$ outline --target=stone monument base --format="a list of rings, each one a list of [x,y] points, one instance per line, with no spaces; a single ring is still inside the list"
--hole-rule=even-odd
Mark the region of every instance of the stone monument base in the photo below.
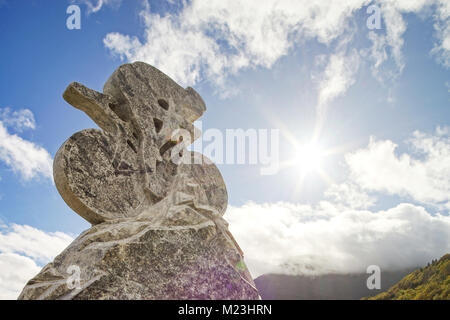
[[[193,226],[161,225],[155,227],[152,222],[124,220],[104,223],[94,226],[80,235],[72,244],[41,271],[36,277],[29,281],[18,299],[54,299],[117,299],[162,300],[185,299],[259,299],[259,294],[235,244],[227,235],[221,232],[212,221],[202,222],[199,215],[199,224]],[[185,207],[189,215],[195,214],[195,210]],[[77,270],[79,271],[79,284],[76,280]]]

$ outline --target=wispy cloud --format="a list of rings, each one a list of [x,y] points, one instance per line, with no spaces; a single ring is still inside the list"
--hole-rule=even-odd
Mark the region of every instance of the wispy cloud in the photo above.
[[[9,108],[0,109],[0,121],[8,127],[11,127],[17,131],[21,132],[25,129],[35,129],[36,125],[33,113],[28,109],[22,109],[17,111],[13,111]]]
[[[435,54],[439,62],[443,64],[445,67],[450,68],[450,2],[446,0],[438,0],[438,9],[435,15],[435,25],[437,41],[432,51],[433,54]]]
[[[319,137],[326,120],[327,110],[330,104],[337,98],[346,94],[347,90],[355,83],[355,76],[358,70],[360,62],[360,56],[356,50],[351,50],[348,53],[346,49],[342,49],[337,53],[332,54],[328,57],[328,61],[323,73],[318,76],[315,80],[319,80],[319,89],[317,106],[316,123],[314,136],[315,140]],[[346,43],[343,47],[347,47]]]
[[[88,13],[95,13],[99,11],[105,6],[107,5],[115,7],[119,7],[121,4],[122,0],[71,0],[71,2],[76,3],[81,3],[86,5],[88,9]]]
[[[385,29],[374,31],[370,31],[368,36],[372,43],[372,47],[368,50],[364,50],[373,62],[372,70],[375,77],[382,83],[395,81],[402,72],[406,65],[403,53],[403,49],[405,42],[403,37],[407,29],[407,24],[404,18],[404,14],[422,14],[428,11],[432,13],[435,22],[434,26],[435,30],[436,44],[431,52],[443,66],[450,67],[450,3],[446,0],[378,0],[373,2],[381,6],[381,10]],[[394,68],[383,68],[384,63],[392,58],[396,67]]]
[[[356,9],[369,1],[353,0],[334,2],[312,1],[278,1],[274,0],[262,1],[251,0],[243,2],[235,0],[225,1],[216,0],[206,1],[194,0],[186,4],[178,14],[163,16],[151,13],[148,3],[141,13],[145,29],[144,43],[135,37],[114,33],[108,34],[104,40],[104,45],[114,53],[129,61],[141,60],[153,64],[184,85],[191,85],[205,79],[222,86],[227,77],[245,69],[257,67],[269,68],[279,59],[289,53],[292,48],[307,39],[316,39],[322,43],[328,44],[346,31],[348,20]]]
[[[354,31],[349,23],[357,11],[372,3],[379,5],[382,11],[383,25],[382,30],[371,31],[367,29],[367,33],[373,44],[371,48],[359,48],[373,63],[374,75],[381,80],[389,79],[394,80],[401,74],[405,66],[403,53],[404,41],[403,37],[407,29],[407,25],[404,19],[404,14],[422,14],[428,9],[435,15],[437,44],[434,52],[445,66],[448,62],[449,46],[449,5],[447,0],[382,0],[308,1],[269,0],[265,1],[249,0],[244,2],[236,0],[223,1],[219,0],[202,1],[195,0],[185,3],[178,13],[162,16],[152,12],[148,1],[140,13],[144,26],[144,41],[139,40],[136,36],[111,33],[105,37],[104,44],[113,53],[128,61],[144,61],[156,66],[184,85],[192,85],[205,79],[223,88],[228,77],[236,74],[243,70],[256,67],[271,68],[278,60],[309,40],[314,40],[331,47],[336,39],[347,36]],[[389,59],[394,61],[395,68],[382,68]]]
[[[319,106],[324,106],[328,104],[336,98],[344,94],[355,81],[354,77],[358,69],[359,63],[359,56],[355,49],[348,54],[342,52],[330,55],[327,65],[323,74],[323,78],[320,82],[319,89],[319,95],[318,102]]]

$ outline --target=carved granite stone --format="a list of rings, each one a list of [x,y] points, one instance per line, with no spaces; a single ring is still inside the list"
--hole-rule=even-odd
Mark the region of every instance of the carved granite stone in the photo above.
[[[75,134],[65,142],[55,156],[54,165],[55,184],[65,202],[77,213],[93,225],[90,229],[81,234],[68,248],[26,285],[18,299],[259,299],[258,293],[243,260],[243,253],[228,229],[228,225],[222,217],[226,210],[228,198],[225,184],[219,170],[210,160],[199,154],[189,152],[181,136],[173,135],[177,130],[183,129],[190,134],[192,142],[199,135],[192,123],[206,111],[205,103],[193,88],[184,89],[159,70],[142,62],[120,66],[107,81],[101,94],[78,83],[71,83],[63,94],[64,99],[74,107],[83,111],[101,128],[84,130]],[[177,157],[196,161],[173,161]]]

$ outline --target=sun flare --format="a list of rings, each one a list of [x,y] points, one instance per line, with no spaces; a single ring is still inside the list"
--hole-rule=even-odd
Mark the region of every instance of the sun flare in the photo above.
[[[324,157],[324,150],[319,144],[315,143],[310,143],[297,147],[295,158],[295,165],[299,170],[303,174],[311,173],[317,171],[321,171],[322,161]]]

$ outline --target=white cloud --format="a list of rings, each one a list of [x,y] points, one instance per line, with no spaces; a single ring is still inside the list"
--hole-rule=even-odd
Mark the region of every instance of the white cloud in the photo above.
[[[74,239],[70,236],[61,232],[50,233],[25,225],[12,224],[10,227],[0,227],[0,252],[7,253],[18,253],[29,257],[39,262],[45,262],[51,260],[54,256],[62,251]]]
[[[0,299],[16,299],[27,282],[41,270],[41,265],[47,263],[60,253],[73,241],[72,237],[64,233],[60,232],[49,233],[29,226],[14,224],[8,227],[4,225],[0,225]]]
[[[335,205],[339,205],[343,206],[347,208],[356,209],[367,209],[375,205],[376,201],[375,197],[371,196],[360,187],[356,184],[351,182],[343,182],[345,183],[331,185],[325,192],[325,197],[331,200]]]
[[[382,1],[382,12],[386,27],[386,32],[385,39],[386,43],[390,46],[392,55],[398,68],[398,72],[401,73],[403,70],[405,65],[402,50],[404,44],[403,35],[407,28],[406,23],[403,18],[401,11],[400,12],[401,5],[399,2],[389,1]]]
[[[373,31],[370,31],[368,35],[369,40],[372,42],[372,47],[367,50],[363,50],[364,55],[368,55],[369,58],[373,61],[372,70],[373,76],[380,81],[382,81],[382,78],[380,74],[380,69],[384,63],[388,60],[389,56],[387,52],[387,45],[386,36]]]
[[[369,38],[372,43],[372,47],[368,50],[364,50],[369,56],[374,63],[373,68],[373,74],[379,81],[394,80],[401,74],[405,66],[404,56],[402,51],[404,44],[403,36],[407,30],[407,24],[403,15],[412,13],[420,15],[429,11],[433,13],[435,22],[434,27],[436,31],[436,37],[437,41],[431,53],[435,55],[440,63],[447,68],[450,67],[450,2],[447,0],[377,0],[376,2],[382,9],[382,15],[384,22],[385,30],[373,31],[369,31]],[[391,55],[396,65],[395,69],[390,68],[382,69],[383,64],[388,60]]]
[[[319,106],[324,106],[326,105],[336,98],[344,94],[355,81],[354,77],[358,69],[359,63],[359,56],[355,49],[349,54],[342,52],[336,54],[332,54],[329,58],[328,64],[324,72],[322,80],[319,87]]]
[[[178,13],[162,16],[152,13],[148,1],[141,13],[145,32],[142,42],[137,37],[110,32],[104,39],[105,46],[123,59],[130,61],[144,61],[156,66],[183,85],[192,85],[203,80],[207,80],[223,88],[228,77],[248,68],[262,67],[269,68],[282,57],[288,55],[292,49],[314,39],[329,46],[334,46],[334,40],[345,37],[354,32],[349,23],[357,11],[373,2],[368,0],[325,1],[319,0],[268,0],[264,1],[252,0],[245,1],[231,0],[195,0],[185,3]],[[449,32],[449,6],[447,0],[378,0],[374,2],[382,8],[383,30],[367,31],[373,44],[371,49],[359,48],[374,62],[373,73],[379,80],[394,79],[401,73],[405,66],[403,53],[404,41],[403,37],[407,29],[407,24],[404,18],[404,14],[422,14],[428,10],[435,13],[438,44],[434,50],[442,64],[447,65],[450,45]],[[380,69],[389,58],[393,59],[395,68]]]
[[[49,153],[43,148],[14,134],[10,134],[4,125],[2,121],[0,121],[0,161],[3,161],[17,173],[19,173],[24,180],[29,180],[41,176],[45,178],[52,179],[52,159]],[[28,125],[30,127],[30,122],[24,121],[20,122],[21,127]],[[16,120],[16,126],[18,125]]]
[[[20,255],[8,253],[0,253],[0,300],[16,300],[21,291],[27,282],[41,270],[32,259]]]
[[[432,51],[432,53],[436,55],[439,62],[443,64],[445,67],[450,68],[450,2],[446,0],[438,0],[438,8],[437,12],[435,16],[435,21],[436,36],[438,41]]]
[[[3,122],[6,126],[11,127],[16,130],[20,132],[25,129],[35,129],[36,127],[34,116],[32,112],[28,109],[22,109],[17,111],[13,111],[9,108],[0,109],[0,122]]]
[[[328,202],[323,202],[316,206],[285,203],[265,204],[249,203],[239,208],[230,207],[225,215],[230,224],[231,231],[246,254],[245,259],[254,278],[264,273],[309,274],[364,272],[369,265],[378,265],[385,270],[394,270],[419,266],[450,251],[450,217],[441,215],[432,216],[423,208],[408,204],[402,204],[385,211],[373,212],[340,207]]]
[[[251,0],[247,1],[229,0],[230,1],[213,0],[207,1],[195,0],[186,4],[178,14],[163,16],[151,13],[148,5],[141,13],[145,28],[144,43],[135,37],[131,37],[116,33],[108,34],[104,40],[105,46],[113,52],[130,61],[142,60],[152,64],[161,69],[183,85],[191,85],[202,80],[207,79],[222,86],[227,77],[247,68],[260,67],[270,68],[277,60],[288,54],[292,48],[308,39],[316,39],[322,43],[328,44],[346,31],[348,22],[353,12],[369,1],[363,0],[349,0],[337,2],[326,2],[317,0],[309,1],[268,0],[264,1]]]
[[[405,62],[403,53],[404,41],[403,37],[407,29],[407,24],[403,16],[409,13],[421,14],[426,8],[430,8],[436,1],[432,0],[377,0],[376,4],[380,7],[384,24],[382,30],[370,31],[367,36],[372,43],[372,48],[363,50],[373,62],[372,71],[375,78],[382,82],[396,80],[405,67]],[[394,60],[395,68],[389,67],[383,68],[384,64],[390,57]]]
[[[404,153],[399,155],[396,154],[397,144],[388,140],[378,141],[372,137],[368,147],[346,155],[346,161],[350,170],[351,179],[361,187],[366,190],[408,197],[417,202],[442,208],[450,208],[450,138],[448,128],[438,128],[435,135],[426,134],[419,132],[415,132],[412,139],[408,141],[413,150],[411,154]]]
[[[359,67],[360,61],[360,56],[356,50],[354,49],[347,53],[347,46],[353,36],[350,36],[339,43],[338,48],[338,52],[331,54],[328,58],[324,55],[320,55],[316,57],[316,65],[321,66],[326,65],[323,71],[320,75],[314,74],[312,75],[312,79],[319,82],[318,87],[318,99],[316,111],[316,122],[314,135],[313,139],[317,139],[320,135],[326,120],[327,110],[331,102],[337,98],[344,95],[347,91],[355,82],[355,76]]]

